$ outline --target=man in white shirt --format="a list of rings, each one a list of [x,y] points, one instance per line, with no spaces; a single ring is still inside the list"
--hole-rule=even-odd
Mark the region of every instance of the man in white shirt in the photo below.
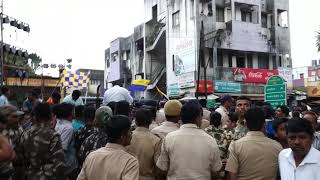
[[[8,97],[10,93],[10,90],[6,87],[2,86],[4,87],[1,87],[1,91],[0,102],[0,106],[9,104]]]
[[[281,180],[320,180],[320,152],[314,148],[312,146],[314,135],[314,130],[312,127],[311,123],[306,120],[302,119],[296,119],[288,121],[287,127],[288,141],[289,148],[281,151],[279,155],[279,165],[281,177]]]
[[[103,100],[103,104],[106,105],[110,103],[111,102],[127,101],[130,104],[132,104],[133,100],[132,96],[131,96],[129,91],[126,89],[117,85],[115,85],[115,86],[111,88],[106,91],[105,91]]]
[[[201,123],[201,107],[199,103],[191,101],[183,105],[181,112],[181,119],[183,124],[179,130],[169,133],[164,139],[162,144],[161,153],[156,165],[163,171],[168,171],[167,176],[167,180],[175,180],[179,179],[192,180],[209,180],[217,172],[221,169],[222,165],[220,154],[216,141],[209,135],[199,127]]]
[[[234,100],[230,95],[227,95],[223,96],[220,100],[221,104],[220,107],[215,110],[217,112],[221,114],[222,118],[221,117],[222,127],[226,125],[228,120],[229,120],[229,115],[228,117],[229,111],[230,109],[233,104]]]

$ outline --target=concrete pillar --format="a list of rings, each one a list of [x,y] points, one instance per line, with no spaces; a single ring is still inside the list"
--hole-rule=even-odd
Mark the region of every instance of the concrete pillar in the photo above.
[[[269,63],[269,69],[272,70],[273,70],[273,61],[272,56],[273,55],[269,54],[269,59],[268,57]]]
[[[232,67],[237,67],[237,65],[236,56],[232,56]]]
[[[231,13],[232,17],[231,15],[232,19],[232,20],[236,20],[236,15],[235,14],[236,10],[235,9],[235,5],[234,1],[231,1]]]
[[[223,52],[223,67],[229,67],[228,60],[229,62],[228,57],[228,53]]]

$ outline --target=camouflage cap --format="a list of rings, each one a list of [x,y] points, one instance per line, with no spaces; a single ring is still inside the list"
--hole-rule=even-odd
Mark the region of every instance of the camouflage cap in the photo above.
[[[5,116],[9,116],[10,114],[14,114],[18,116],[22,115],[25,113],[21,111],[17,111],[19,110],[14,106],[10,105],[2,105],[4,106],[0,106],[0,112]]]
[[[113,113],[112,114],[112,109],[110,107],[106,106],[102,106],[96,110],[95,114],[95,118],[97,126],[101,128],[104,128],[106,124],[106,121],[111,117]]]

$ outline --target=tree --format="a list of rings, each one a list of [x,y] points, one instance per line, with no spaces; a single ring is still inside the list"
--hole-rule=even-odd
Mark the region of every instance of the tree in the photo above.
[[[35,53],[30,54],[28,57],[29,58],[7,52],[6,51],[4,55],[5,59],[6,71],[7,76],[15,76],[17,70],[22,70],[26,71],[29,77],[31,76],[35,76],[36,74],[35,75],[36,70],[41,66],[39,66],[42,61],[42,59]],[[31,65],[28,64],[28,59],[31,59]]]
[[[42,61],[41,57],[36,54],[37,53],[33,53],[29,55],[29,57],[31,60],[31,68],[33,72],[36,72],[37,69],[40,68],[40,65]]]
[[[318,48],[318,52],[320,52],[320,31],[317,32],[316,41],[316,47]]]

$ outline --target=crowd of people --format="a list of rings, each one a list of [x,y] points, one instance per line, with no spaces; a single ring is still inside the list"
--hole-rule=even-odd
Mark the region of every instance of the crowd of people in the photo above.
[[[220,97],[220,106],[216,108],[206,108],[206,101],[194,99],[184,101],[170,100],[157,102],[149,100],[139,101],[134,101],[127,90],[120,87],[106,91],[104,102],[100,107],[84,104],[80,97],[82,92],[75,90],[61,101],[60,93],[55,93],[46,101],[39,99],[37,93],[32,91],[28,92],[26,100],[20,108],[11,105],[7,97],[11,93],[8,88],[2,86],[0,100],[0,180],[100,180],[104,179],[117,180],[160,180],[164,179],[173,180],[181,179],[196,180],[209,180],[213,179],[224,180],[320,180],[320,136],[317,112],[304,105],[294,107],[280,106],[275,109],[269,104],[264,102],[253,102],[248,97],[240,96],[235,99],[231,96],[227,95]]]

